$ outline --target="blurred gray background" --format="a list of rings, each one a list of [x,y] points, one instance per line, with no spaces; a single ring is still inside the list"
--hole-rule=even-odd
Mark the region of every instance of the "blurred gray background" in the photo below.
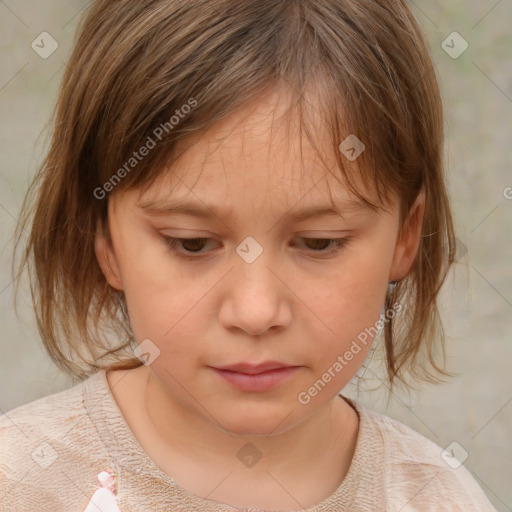
[[[441,306],[447,334],[447,369],[458,374],[445,384],[420,386],[418,391],[396,393],[387,405],[383,386],[379,378],[385,375],[378,353],[368,363],[363,390],[358,393],[352,384],[345,389],[346,394],[362,401],[369,407],[399,420],[446,449],[455,440],[469,455],[465,463],[498,511],[512,511],[512,326],[512,243],[511,230],[512,204],[511,141],[512,131],[512,0],[452,0],[442,3],[435,0],[409,2],[430,41],[445,103],[447,138],[446,160],[449,186],[462,258],[454,268],[442,291]],[[2,163],[0,171],[0,320],[1,329],[0,358],[0,414],[40,397],[66,389],[75,383],[56,369],[43,350],[35,324],[28,287],[22,289],[19,302],[20,317],[15,316],[12,300],[13,289],[11,272],[12,236],[22,199],[30,181],[43,158],[49,120],[70,51],[74,32],[82,10],[89,3],[82,0],[0,0],[0,106],[2,117],[0,136]],[[48,32],[58,43],[58,49],[45,60],[30,45],[43,32]],[[468,44],[467,50],[459,56],[465,42],[452,32],[457,32]]]

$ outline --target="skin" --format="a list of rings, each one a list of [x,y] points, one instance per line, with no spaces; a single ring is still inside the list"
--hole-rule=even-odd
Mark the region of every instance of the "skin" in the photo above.
[[[389,281],[403,278],[409,271],[417,254],[425,199],[419,195],[400,241],[397,202],[388,213],[360,210],[296,221],[287,213],[309,206],[329,206],[328,183],[337,202],[351,198],[349,191],[331,176],[325,178],[316,152],[304,141],[305,177],[301,178],[298,148],[298,133],[280,131],[272,121],[285,105],[275,92],[245,114],[224,120],[213,129],[203,134],[143,196],[137,189],[114,194],[109,198],[108,219],[112,241],[110,245],[98,226],[95,248],[98,261],[109,284],[125,293],[132,329],[139,343],[148,338],[161,352],[150,364],[134,369],[106,373],[112,392],[132,432],[154,462],[189,492],[235,506],[274,509],[295,509],[316,504],[334,492],[348,472],[357,441],[358,416],[349,404],[337,395],[361,367],[371,347],[371,339],[308,404],[299,403],[298,394],[308,390],[366,328],[375,325],[381,312]],[[291,377],[272,391],[244,392],[226,382],[210,368],[248,361],[256,363],[271,360],[301,367]],[[139,206],[144,199],[189,199],[218,211],[209,220],[181,214],[150,214]],[[197,243],[177,247],[182,251],[200,249],[201,257],[188,261],[169,249],[162,235],[186,238],[212,238],[206,245]],[[253,263],[246,263],[234,249],[249,235],[264,249]],[[241,462],[236,453],[249,442],[258,448],[262,458],[250,468]],[[352,237],[342,248],[307,240],[311,238],[332,239],[347,236]]]

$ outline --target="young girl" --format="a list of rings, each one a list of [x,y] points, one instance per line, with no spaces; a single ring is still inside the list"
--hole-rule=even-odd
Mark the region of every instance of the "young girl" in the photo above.
[[[443,118],[438,84],[424,37],[404,0],[116,0],[95,0],[85,16],[62,83],[50,150],[25,200],[18,236],[30,228],[20,268],[29,267],[37,320],[43,342],[54,363],[84,382],[6,413],[0,420],[0,504],[5,511],[186,511],[281,510],[334,511],[494,511],[469,471],[448,452],[405,426],[339,393],[360,370],[378,334],[382,332],[391,390],[409,376],[437,383],[446,372],[434,359],[444,340],[435,299],[454,259],[454,233],[443,173]]]

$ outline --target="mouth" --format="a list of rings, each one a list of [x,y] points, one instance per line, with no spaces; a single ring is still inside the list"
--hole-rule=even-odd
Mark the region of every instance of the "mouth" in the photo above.
[[[297,367],[296,366],[274,361],[266,361],[258,364],[243,362],[231,365],[215,367],[214,368],[224,371],[228,371],[247,374],[251,375],[255,375],[265,373],[269,371],[287,368]]]
[[[279,386],[291,378],[301,367],[299,366],[291,366],[281,363],[269,362],[264,364],[255,365],[244,363],[222,367],[210,367],[217,375],[234,387],[243,391],[252,392],[260,392],[269,391]]]

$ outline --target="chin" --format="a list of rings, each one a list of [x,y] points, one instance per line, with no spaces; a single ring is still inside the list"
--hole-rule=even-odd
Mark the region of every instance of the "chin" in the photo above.
[[[263,404],[257,405],[253,404],[238,409],[229,403],[224,414],[219,415],[215,417],[222,426],[223,430],[234,436],[256,436],[265,437],[278,435],[283,433],[290,429],[299,421],[294,414],[290,414],[292,407],[279,407],[279,409]]]

